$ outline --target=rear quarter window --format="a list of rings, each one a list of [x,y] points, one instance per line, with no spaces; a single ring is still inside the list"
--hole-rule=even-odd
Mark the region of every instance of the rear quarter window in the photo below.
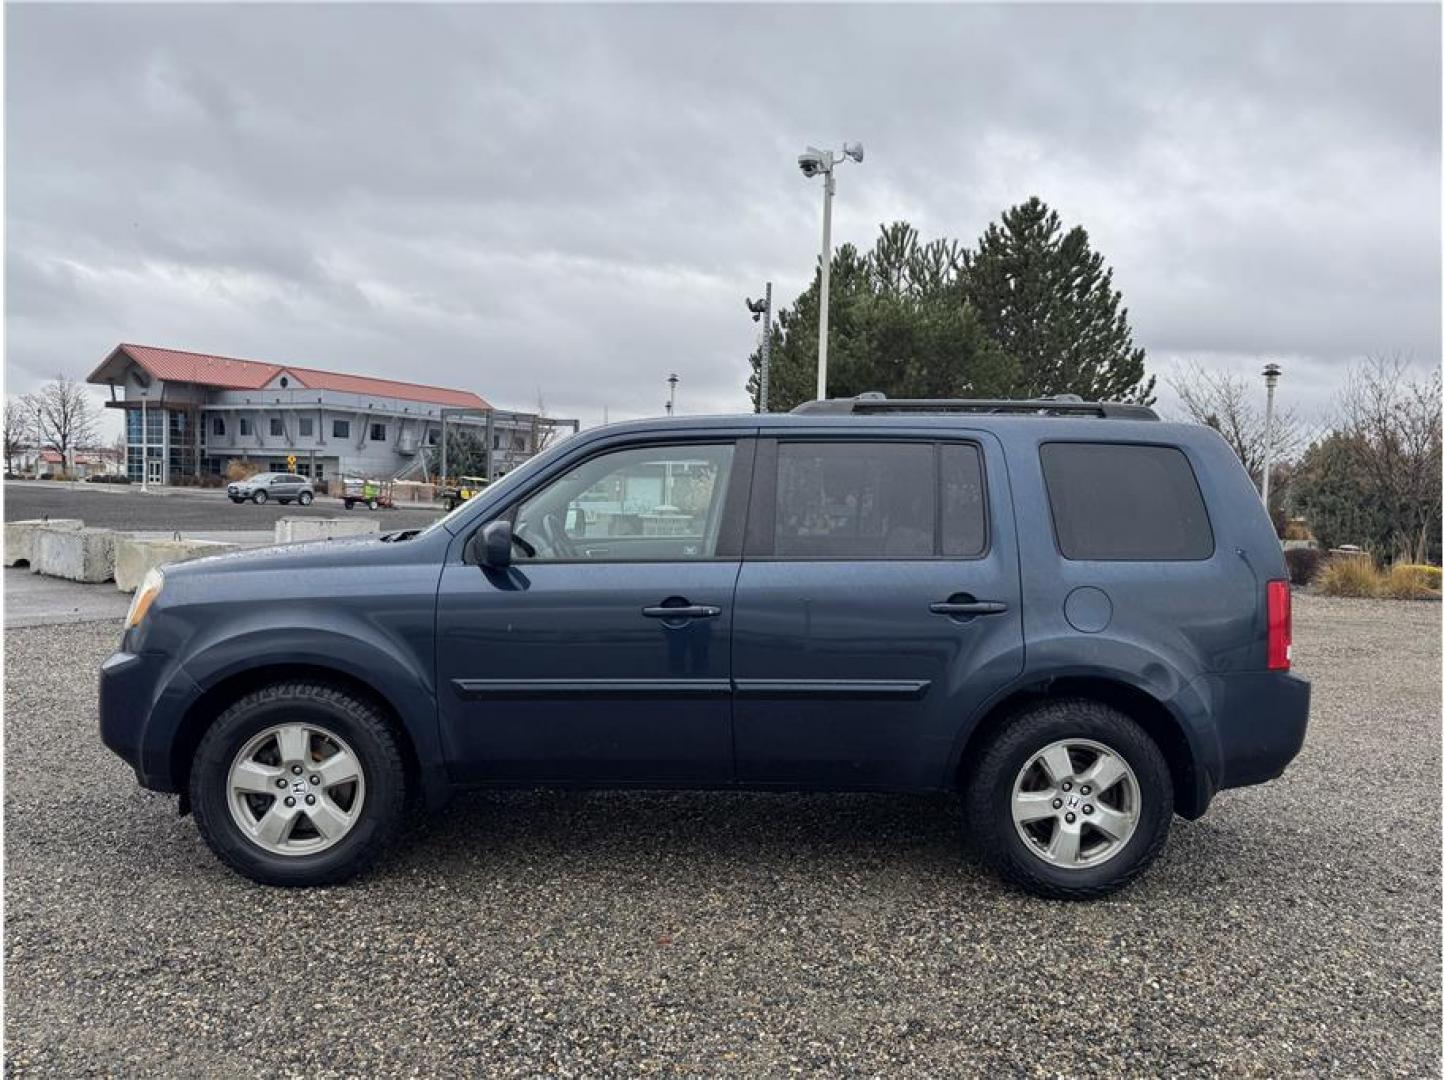
[[[1185,454],[1179,448],[1152,445],[1054,442],[1040,446],[1040,457],[1058,545],[1064,557],[1071,560],[1185,561],[1209,559],[1214,551],[1214,537],[1197,479]]]

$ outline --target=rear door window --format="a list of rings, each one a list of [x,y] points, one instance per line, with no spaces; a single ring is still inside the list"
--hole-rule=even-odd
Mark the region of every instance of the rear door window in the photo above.
[[[920,441],[787,441],[776,444],[776,493],[760,516],[770,510],[773,518],[759,537],[758,552],[785,558],[839,559],[977,557],[987,549],[987,524],[980,450],[975,444]]]
[[[1213,556],[1214,538],[1197,479],[1185,454],[1175,447],[1129,444],[1053,442],[1040,446],[1040,457],[1059,549],[1069,560],[1164,561],[1203,560]]]
[[[981,455],[978,446],[971,444],[944,444],[940,446],[941,546],[943,556],[976,557],[985,552],[987,541],[987,527]]]

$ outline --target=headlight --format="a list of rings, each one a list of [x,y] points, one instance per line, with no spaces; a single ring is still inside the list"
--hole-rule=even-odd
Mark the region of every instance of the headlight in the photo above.
[[[125,619],[124,629],[128,630],[138,625],[143,619],[154,601],[159,595],[164,583],[164,576],[160,568],[153,568],[148,572],[135,593]]]

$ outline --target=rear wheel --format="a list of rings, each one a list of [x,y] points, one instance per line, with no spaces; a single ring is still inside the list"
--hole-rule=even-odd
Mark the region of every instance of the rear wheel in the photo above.
[[[1090,699],[1067,699],[1045,702],[1013,717],[984,750],[971,776],[966,796],[970,832],[985,857],[1009,880],[1036,894],[1053,898],[1086,899],[1104,895],[1126,885],[1153,861],[1165,841],[1172,818],[1173,790],[1168,767],[1159,749],[1138,724],[1122,712]]]
[[[207,731],[197,751],[190,779],[191,803],[203,838],[222,862],[263,884],[302,886],[336,883],[357,875],[373,861],[394,834],[401,818],[405,796],[405,775],[396,738],[386,720],[373,705],[341,689],[321,683],[299,681],[276,684],[251,693],[228,708]]]
[[[367,501],[368,509],[374,511],[378,509],[379,504],[376,498],[372,498]]]
[[[311,492],[302,491],[298,497],[298,501],[301,506],[307,506],[311,504],[313,500],[313,496]]]
[[[253,502],[257,505],[264,504],[268,498],[268,493],[263,490],[259,490],[253,493],[252,498]]]

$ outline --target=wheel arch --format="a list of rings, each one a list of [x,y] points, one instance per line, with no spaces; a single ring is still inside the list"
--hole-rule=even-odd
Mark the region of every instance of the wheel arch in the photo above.
[[[1190,820],[1203,815],[1216,787],[1188,725],[1170,706],[1143,687],[1114,675],[1067,673],[1033,678],[1015,685],[988,705],[969,730],[955,756],[953,786],[965,787],[973,763],[978,759],[980,749],[1017,713],[1032,704],[1062,698],[1086,698],[1113,707],[1137,722],[1158,746],[1168,766],[1173,783],[1175,812]]]
[[[405,768],[408,792],[425,798],[428,806],[444,799],[444,785],[438,787],[434,770],[424,767],[414,733],[393,701],[372,683],[338,667],[312,662],[277,661],[259,664],[227,675],[205,689],[185,711],[175,732],[169,752],[169,775],[181,799],[181,813],[187,813],[189,780],[195,753],[206,731],[228,706],[256,689],[281,682],[312,681],[334,686],[367,701],[381,712],[395,732]]]

